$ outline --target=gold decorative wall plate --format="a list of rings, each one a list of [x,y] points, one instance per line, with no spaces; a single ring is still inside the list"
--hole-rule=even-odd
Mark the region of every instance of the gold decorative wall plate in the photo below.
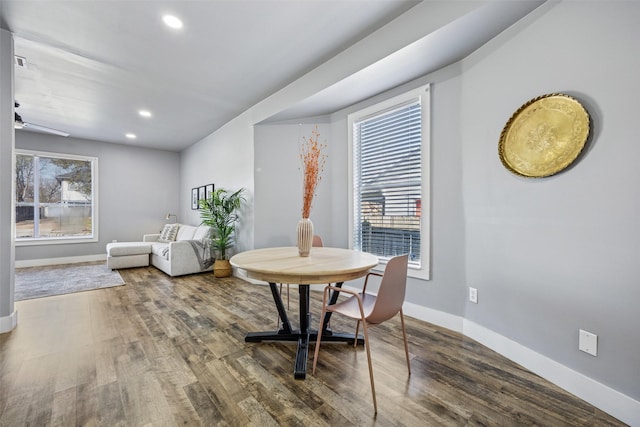
[[[499,144],[499,156],[504,166],[514,173],[522,176],[536,178],[551,176],[563,170],[575,161],[585,146],[590,130],[590,119],[586,109],[575,99],[565,94],[547,94],[530,100],[518,109],[507,122],[501,134]]]

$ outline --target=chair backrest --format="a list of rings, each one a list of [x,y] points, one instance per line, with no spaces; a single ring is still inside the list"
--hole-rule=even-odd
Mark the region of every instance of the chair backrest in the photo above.
[[[322,239],[319,235],[315,235],[313,236],[312,247],[323,247],[323,243]]]
[[[375,324],[381,323],[393,317],[401,310],[405,297],[407,276],[408,258],[408,254],[395,257],[389,260],[386,266],[377,295],[375,304],[370,314],[367,318],[368,323]]]

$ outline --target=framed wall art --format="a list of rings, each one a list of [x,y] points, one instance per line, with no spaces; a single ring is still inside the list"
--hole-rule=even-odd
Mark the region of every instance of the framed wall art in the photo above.
[[[205,198],[208,199],[213,195],[214,189],[214,184],[209,184],[205,186]]]
[[[193,210],[197,210],[198,208],[199,199],[198,194],[199,196],[198,188],[192,188],[191,199],[191,209]]]

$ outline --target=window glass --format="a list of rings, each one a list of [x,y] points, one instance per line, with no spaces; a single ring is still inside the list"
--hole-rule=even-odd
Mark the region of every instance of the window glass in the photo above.
[[[27,241],[59,240],[96,238],[97,234],[94,228],[95,220],[95,187],[94,176],[98,159],[74,156],[18,151],[16,155],[16,242]]]

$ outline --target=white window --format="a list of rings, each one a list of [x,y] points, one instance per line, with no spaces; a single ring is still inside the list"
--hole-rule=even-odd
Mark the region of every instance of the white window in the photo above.
[[[15,184],[16,188],[15,201],[16,214],[15,227],[15,240],[18,245],[98,241],[97,224],[97,158],[22,150],[16,150]]]
[[[425,86],[352,114],[348,118],[351,163],[350,210],[351,221],[350,226],[351,244],[353,248],[376,255],[383,263],[393,256],[409,253],[409,276],[428,279],[430,274],[429,195],[429,86]]]

